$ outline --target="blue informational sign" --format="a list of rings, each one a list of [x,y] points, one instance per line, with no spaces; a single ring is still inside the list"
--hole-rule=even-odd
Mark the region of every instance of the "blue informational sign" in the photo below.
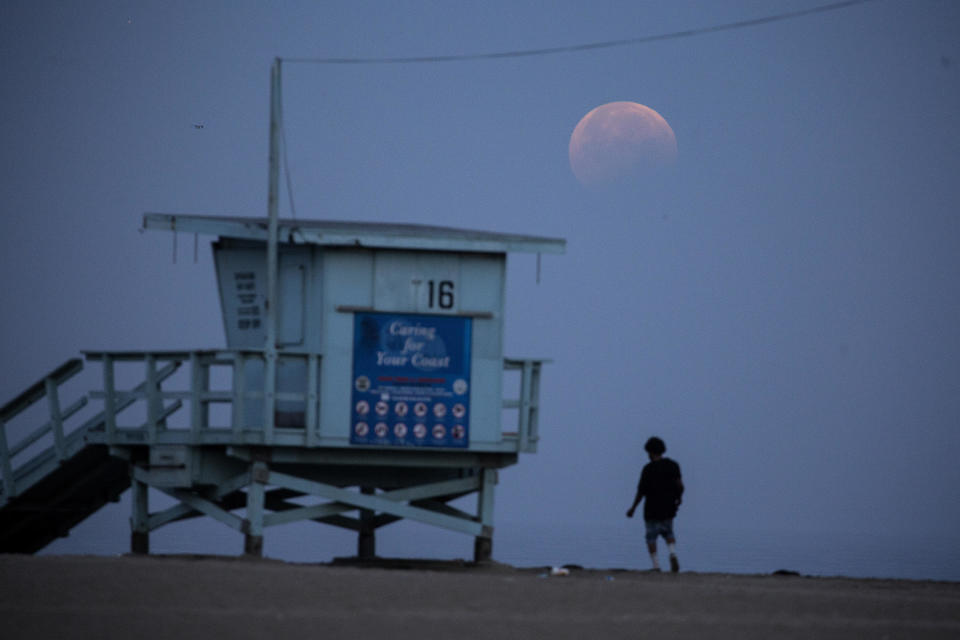
[[[471,318],[447,316],[364,312],[355,314],[353,364],[351,444],[365,445],[466,448],[469,443],[469,407]]]

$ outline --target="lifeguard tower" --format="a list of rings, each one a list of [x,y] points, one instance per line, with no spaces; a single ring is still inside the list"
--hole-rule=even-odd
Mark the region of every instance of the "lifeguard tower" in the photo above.
[[[517,463],[519,453],[536,451],[541,360],[504,358],[503,345],[506,262],[508,252],[558,253],[564,251],[564,240],[414,225],[292,220],[277,221],[275,349],[268,349],[268,223],[266,219],[146,214],[144,229],[214,235],[213,249],[227,348],[184,352],[85,352],[86,361],[101,364],[103,385],[81,401],[102,402],[102,411],[74,429],[68,425],[77,403],[61,411],[57,386],[83,366],[79,359],[66,364],[2,409],[4,423],[26,405],[46,397],[51,421],[23,441],[12,443],[0,432],[3,478],[0,538],[4,550],[34,551],[128,486],[133,486],[131,549],[148,553],[150,532],[170,522],[203,515],[213,518],[245,535],[245,553],[260,555],[265,528],[306,519],[356,530],[360,558],[375,555],[375,529],[405,518],[474,536],[476,561],[491,557],[494,493],[498,469]],[[117,388],[116,367],[143,366],[143,384],[127,389]],[[175,498],[177,505],[155,513],[148,509],[149,486]],[[20,463],[26,440],[52,439],[51,447]],[[478,495],[474,514],[448,503],[473,492]],[[518,371],[516,396],[504,399],[504,373]],[[514,422],[503,424],[504,410],[513,410]],[[125,413],[147,417],[127,423]],[[127,409],[141,402],[140,415]]]
[[[0,408],[0,552],[35,552],[132,486],[131,550],[147,554],[150,532],[172,522],[207,515],[243,534],[246,554],[261,555],[265,528],[306,519],[357,531],[359,558],[375,555],[375,529],[405,518],[474,536],[476,561],[491,558],[494,494],[498,469],[517,463],[519,454],[537,449],[541,360],[504,358],[503,346],[506,263],[508,252],[563,253],[565,240],[417,225],[278,219],[280,62],[272,67],[268,218],[145,214],[143,229],[216,236],[213,247],[227,348],[193,351],[85,352],[85,361],[101,365],[100,387],[64,405],[61,388],[84,368],[84,359],[71,359]],[[175,499],[175,505],[152,513],[147,501],[151,487]],[[477,493],[475,514],[450,505],[451,501]],[[516,377],[517,395],[504,399],[505,371]],[[26,415],[39,415],[37,426],[10,427]],[[512,411],[513,423],[503,424],[504,410]],[[142,373],[130,381],[130,367]]]

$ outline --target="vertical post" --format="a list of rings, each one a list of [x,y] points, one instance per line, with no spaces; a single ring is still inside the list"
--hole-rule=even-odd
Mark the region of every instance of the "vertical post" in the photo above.
[[[475,537],[474,561],[479,563],[491,560],[492,554],[493,521],[494,507],[494,488],[498,481],[496,469],[479,469],[481,476],[481,484],[478,496],[477,516],[483,527],[483,535]]]
[[[54,446],[59,460],[64,460],[66,456],[66,450],[63,429],[63,424],[56,381],[52,377],[48,377],[44,380],[45,386],[45,390],[47,397],[51,424],[54,440]]]
[[[191,372],[191,395],[190,399],[191,407],[191,417],[190,421],[191,439],[195,444],[199,440],[201,404],[200,398],[201,388],[201,378],[199,361],[197,352],[191,352],[190,356]]]
[[[207,395],[210,391],[210,370],[211,364],[209,356],[201,360],[198,355],[200,380],[199,379],[200,395],[200,405],[199,426],[201,433],[209,427],[210,415],[210,403]]]
[[[137,478],[136,467],[132,464],[130,468],[131,478],[132,511],[131,518],[131,554],[149,554],[149,522],[148,485]]]
[[[106,426],[105,425],[108,442],[114,442],[116,434],[116,407],[114,373],[114,364],[112,356],[104,353],[102,362],[103,366],[104,388],[104,411]]]
[[[278,230],[279,148],[281,93],[281,58],[275,58],[271,70],[269,150],[268,232],[267,249],[267,296],[265,312],[266,331],[264,397],[264,444],[272,444],[275,415],[275,403],[277,356],[278,271]]]
[[[531,405],[530,404],[528,431],[528,442],[533,443],[527,450],[533,453],[536,449],[536,444],[539,439],[539,408],[541,361],[533,361],[532,364],[529,396]]]
[[[0,416],[0,474],[2,474],[3,487],[4,498],[7,500],[16,495],[12,467],[7,439],[5,423],[2,416]]]
[[[525,451],[529,445],[530,409],[531,376],[532,364],[531,360],[523,360],[521,380],[519,418],[519,447],[521,451]]]
[[[307,366],[308,370],[307,381],[307,387],[305,395],[306,407],[305,415],[306,441],[306,446],[311,447],[316,446],[318,435],[318,382],[319,358],[317,354],[311,353],[307,358]]]
[[[156,442],[160,413],[161,401],[159,397],[159,386],[157,380],[156,361],[154,355],[148,353],[145,358],[146,372],[146,382],[147,422],[148,442],[152,444]]]
[[[233,442],[239,444],[242,442],[241,438],[244,426],[245,416],[245,372],[246,360],[241,352],[237,351],[233,353],[233,392],[232,421]]]
[[[248,488],[247,493],[246,518],[243,525],[245,537],[244,544],[244,554],[250,556],[261,557],[263,553],[263,528],[265,485],[268,479],[269,471],[265,462],[256,461],[251,464],[251,483]]]
[[[367,509],[360,509],[360,527],[358,537],[358,550],[357,555],[359,559],[371,559],[375,557],[375,528],[372,524],[372,520],[374,516],[374,511]],[[369,487],[365,486],[361,488],[361,493],[365,495],[375,495],[376,491],[375,487]]]
[[[201,362],[199,354],[192,351],[190,355],[191,369],[191,440],[195,443],[200,443],[202,431],[208,427],[209,404],[203,397],[209,389],[209,363]]]

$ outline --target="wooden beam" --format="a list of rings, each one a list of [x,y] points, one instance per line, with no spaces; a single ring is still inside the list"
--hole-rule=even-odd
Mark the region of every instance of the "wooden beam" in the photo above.
[[[431,525],[477,536],[484,532],[483,526],[476,522],[433,512],[425,509],[419,508],[384,497],[367,495],[334,486],[307,480],[286,474],[270,471],[268,484],[286,487],[331,499],[354,507],[392,514]]]

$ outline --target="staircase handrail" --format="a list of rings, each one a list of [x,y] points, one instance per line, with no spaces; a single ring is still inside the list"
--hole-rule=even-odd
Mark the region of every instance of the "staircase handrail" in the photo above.
[[[78,373],[83,369],[83,360],[79,358],[71,358],[43,377],[23,392],[5,404],[0,409],[0,421],[7,422],[40,399],[46,394],[46,380],[51,379],[61,384]]]
[[[61,411],[58,392],[58,387],[83,369],[83,361],[77,357],[68,360],[46,375],[23,392],[0,407],[0,479],[2,479],[4,496],[9,497],[16,495],[12,459],[16,455],[44,436],[52,431],[54,438],[54,447],[61,458],[64,452],[65,440],[63,429],[64,421],[85,405],[85,400],[74,403],[65,410]],[[37,429],[12,446],[8,441],[6,425],[14,418],[43,398],[47,398],[50,415],[50,419]]]

